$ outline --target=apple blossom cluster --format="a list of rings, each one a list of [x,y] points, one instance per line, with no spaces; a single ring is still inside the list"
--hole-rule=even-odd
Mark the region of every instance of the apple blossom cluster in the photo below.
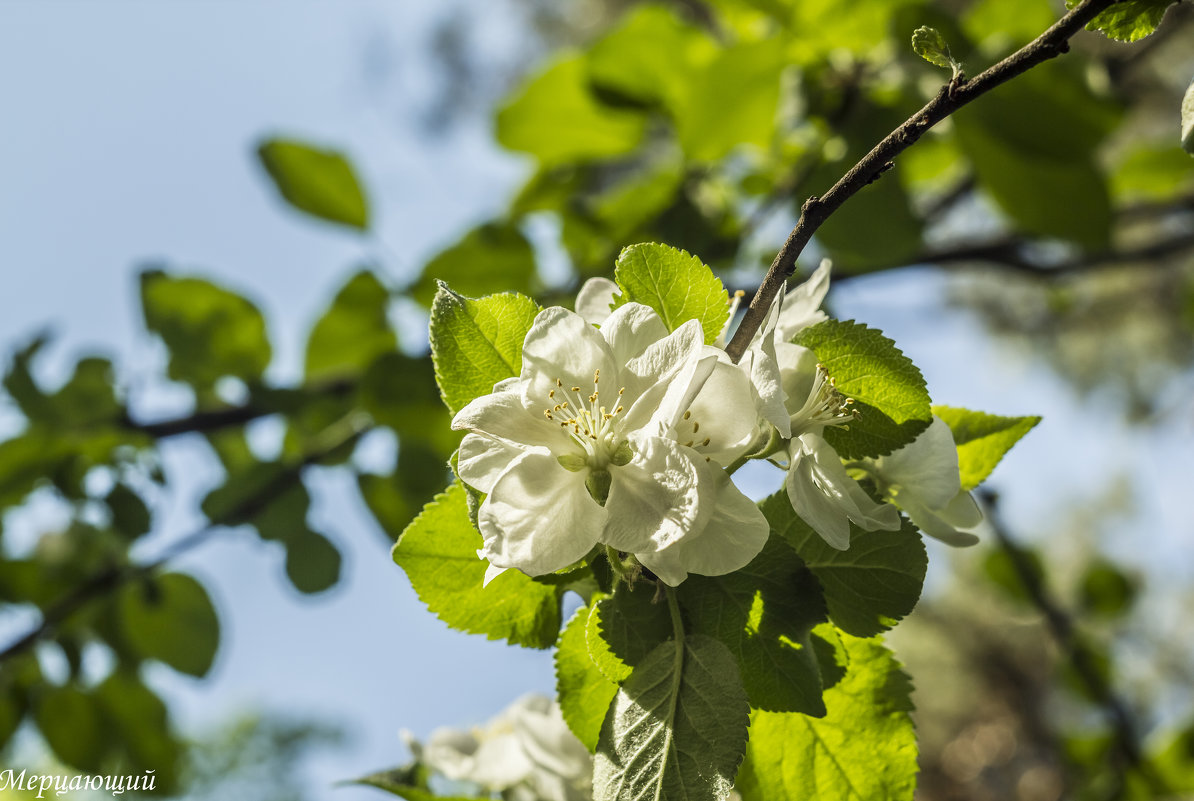
[[[848,427],[860,415],[811,350],[792,341],[803,330],[827,319],[820,307],[829,285],[830,267],[825,261],[810,279],[777,299],[739,364],[708,339],[695,318],[672,328],[656,310],[636,302],[620,303],[618,285],[604,279],[591,279],[579,292],[575,312],[556,306],[539,311],[523,341],[521,373],[497,383],[490,394],[475,398],[455,415],[451,426],[468,432],[460,445],[457,468],[461,480],[484,496],[476,515],[484,546],[477,553],[489,563],[486,581],[511,567],[534,577],[565,569],[602,547],[632,559],[669,586],[678,586],[690,573],[709,576],[732,573],[752,561],[770,536],[767,518],[731,479],[734,471],[749,459],[765,459],[785,470],[784,488],[795,512],[834,549],[849,549],[851,524],[868,531],[900,529],[900,509],[925,533],[953,545],[971,545],[977,538],[964,531],[982,519],[976,503],[961,487],[957,450],[948,425],[938,417],[912,442],[884,456],[844,461],[825,436],[827,428]]]

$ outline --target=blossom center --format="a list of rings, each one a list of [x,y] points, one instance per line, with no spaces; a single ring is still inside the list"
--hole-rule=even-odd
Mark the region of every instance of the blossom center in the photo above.
[[[796,437],[809,431],[818,431],[828,426],[839,427],[847,427],[850,422],[859,416],[858,411],[852,408],[854,401],[836,389],[835,381],[823,366],[818,363],[812,387],[807,399],[801,409],[792,415],[793,428],[791,436]]]
[[[619,387],[612,411],[601,403],[600,369],[594,372],[592,392],[585,397],[580,386],[567,386],[558,378],[548,396],[549,406],[543,410],[546,420],[557,423],[566,430],[573,443],[579,447],[580,453],[559,457],[561,464],[569,469],[577,470],[588,467],[594,470],[603,470],[610,464],[625,465],[629,460],[625,439],[619,437],[619,417],[625,409],[621,402],[626,387]]]

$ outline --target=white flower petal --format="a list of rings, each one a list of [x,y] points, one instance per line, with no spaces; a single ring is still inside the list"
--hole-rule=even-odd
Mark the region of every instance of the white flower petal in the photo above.
[[[776,327],[777,339],[782,342],[789,342],[800,330],[826,319],[827,315],[819,309],[828,291],[832,263],[827,259],[823,259],[819,267],[807,281],[787,292]]]
[[[577,386],[581,396],[586,397],[593,391],[595,374],[599,371],[609,380],[616,380],[618,366],[605,339],[599,331],[577,314],[560,307],[549,307],[538,314],[524,341],[522,358],[521,389],[524,406],[536,415],[553,404],[550,393],[561,385],[565,388]]]
[[[505,391],[479,397],[473,400],[457,413],[452,422],[452,428],[456,430],[466,430],[503,439],[511,443],[529,447],[542,447],[557,451],[566,446],[568,438],[566,433],[557,425],[543,417],[542,412],[537,417],[527,409],[521,391]]]
[[[711,373],[687,408],[691,414],[688,420],[682,418],[676,424],[675,438],[682,443],[693,442],[701,454],[724,466],[736,459],[755,439],[758,429],[750,380],[744,372],[737,367],[721,352]],[[708,439],[709,445],[700,445]]]
[[[667,337],[669,331],[654,309],[639,303],[628,303],[615,310],[601,326],[601,333],[606,339],[618,364],[625,365],[645,351],[650,345]]]
[[[979,525],[983,518],[982,512],[972,495],[964,490],[961,490],[939,514],[946,522],[958,528],[972,528]]]
[[[620,375],[627,388],[626,399],[628,408],[622,423],[628,430],[642,428],[662,422],[669,427],[687,408],[715,366],[717,350],[704,346],[702,328],[696,320],[690,320],[663,339],[650,344],[641,354],[630,361]]]
[[[965,547],[977,544],[980,540],[976,535],[960,531],[941,517],[940,513],[926,506],[914,495],[899,494],[896,499],[913,523],[925,534],[955,547]]]
[[[541,451],[528,451],[519,456],[499,478],[480,507],[478,521],[485,542],[481,553],[495,567],[516,568],[532,576],[547,574],[563,568],[582,558],[597,544],[606,516],[605,510],[592,499],[585,487],[586,471],[571,472],[561,467],[555,456]]]
[[[811,527],[831,546],[839,550],[848,550],[850,541],[850,528],[848,518],[831,497],[827,496],[814,477],[814,464],[810,458],[795,458],[785,478],[785,489],[794,510],[801,519]]]
[[[635,437],[630,442],[635,456],[626,466],[611,468],[611,486],[606,507],[608,517],[601,541],[619,550],[636,554],[654,552],[666,547],[698,529],[711,510],[710,506],[702,504],[697,459],[704,460],[691,449],[683,447],[674,441],[657,437]]]
[[[843,532],[842,524],[846,518],[865,530],[897,530],[900,526],[899,514],[893,506],[873,501],[848,474],[834,449],[819,435],[809,433],[792,442],[789,477],[785,484],[795,511],[834,547],[843,550],[849,545],[848,525]]]
[[[776,348],[775,329],[783,301],[783,295],[779,295],[766,316],[763,324],[738,364],[750,379],[759,416],[775,427],[784,439],[791,437],[790,419],[786,407],[781,368]]]
[[[575,304],[575,311],[591,324],[600,325],[611,315],[611,307],[617,296],[621,294],[618,285],[607,278],[595,277],[587,280],[582,286],[577,296]]]
[[[708,495],[713,506],[712,513],[702,528],[657,552],[637,554],[639,561],[668,584],[675,587],[691,573],[710,576],[724,575],[744,567],[761,551],[769,536],[769,524],[760,509],[736,487],[723,469],[706,462],[699,466],[704,475],[701,482],[701,494]]]
[[[525,447],[519,447],[487,435],[480,435],[471,433],[466,435],[462,441],[457,454],[457,471],[463,481],[480,492],[488,494],[500,476],[518,456],[529,449]]]
[[[959,463],[955,444],[948,423],[936,416],[930,426],[912,442],[890,454],[875,460],[875,471],[885,484],[896,486],[900,494],[913,493],[927,508],[942,509],[960,492]]]

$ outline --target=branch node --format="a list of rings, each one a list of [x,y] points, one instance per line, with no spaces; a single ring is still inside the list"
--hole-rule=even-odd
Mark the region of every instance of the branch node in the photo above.
[[[804,216],[810,213],[820,202],[820,197],[815,195],[809,197],[803,204],[801,208],[801,215]]]

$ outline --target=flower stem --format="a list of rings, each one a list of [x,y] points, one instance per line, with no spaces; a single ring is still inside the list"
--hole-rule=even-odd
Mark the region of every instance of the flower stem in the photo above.
[[[673,631],[679,653],[682,655],[685,636],[684,628],[675,588],[669,586],[665,586],[665,592],[668,602],[671,619],[673,627]]]
[[[629,571],[627,570],[617,549],[607,545],[605,548],[606,555],[612,569],[616,576],[622,581],[630,584],[630,578]]]

